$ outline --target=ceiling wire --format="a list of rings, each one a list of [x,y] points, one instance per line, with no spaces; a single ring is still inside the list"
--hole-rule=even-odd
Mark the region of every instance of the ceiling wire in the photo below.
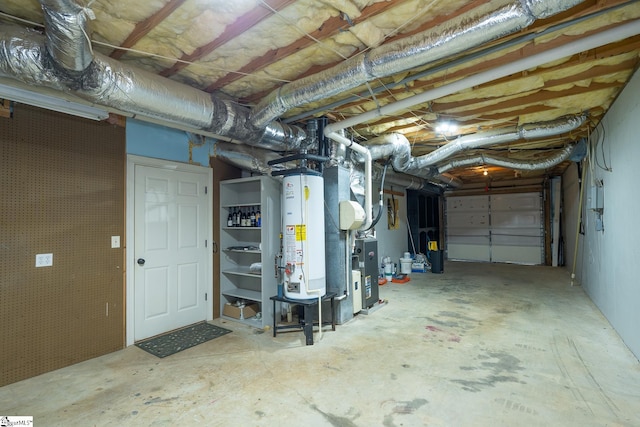
[[[290,80],[283,79],[267,76],[230,70],[218,67],[206,66],[200,63],[183,60],[178,58],[161,55],[153,53],[132,48],[128,48],[90,39],[88,35],[85,32],[85,36],[90,43],[89,43],[92,53],[93,53],[92,45],[97,45],[114,49],[135,53],[146,56],[185,64],[195,66],[206,67],[207,69],[246,76],[252,77],[265,80],[283,83],[290,83]],[[44,29],[45,28],[43,24],[32,21],[2,12],[0,12],[0,15],[9,19],[27,24],[35,27]]]
[[[0,12],[0,16],[2,16],[12,20],[24,23],[40,28],[44,28],[43,24],[38,23],[12,15],[2,12]]]
[[[593,143],[593,162],[596,166],[605,171],[611,172],[612,171],[611,167],[607,163],[605,150],[606,136],[606,128],[601,120],[594,128],[595,140]],[[598,157],[598,146],[600,146],[601,160]]]
[[[399,33],[401,29],[405,27],[426,13],[436,2],[436,0],[432,0],[430,3],[421,9],[420,13],[413,14],[411,18],[407,20],[385,35],[380,43],[381,44],[387,39]],[[380,104],[369,82],[364,82],[372,98],[362,96],[361,94],[355,93],[350,94],[363,100],[373,100],[379,110],[380,108]],[[375,79],[389,94],[396,101],[398,100],[381,79]],[[364,54],[372,49],[372,47],[368,46],[366,48],[358,52],[354,57]],[[423,118],[415,114],[412,109],[411,113],[418,119],[417,122],[424,121],[424,125],[429,125]],[[395,116],[386,116],[389,117],[397,117],[397,120],[404,119],[396,114]],[[351,130],[355,132],[355,129]]]
[[[322,48],[330,51],[336,54],[345,60],[349,58],[337,50],[325,44],[320,40],[310,34],[301,28],[294,22],[287,18],[279,11],[275,9],[263,0],[260,0],[260,3],[266,8],[270,10],[273,14],[277,16],[286,23],[293,28],[316,43]]]

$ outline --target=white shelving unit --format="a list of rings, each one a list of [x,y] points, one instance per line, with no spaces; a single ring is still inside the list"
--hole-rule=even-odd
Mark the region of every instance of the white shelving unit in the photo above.
[[[222,253],[220,265],[221,314],[226,303],[234,303],[238,300],[258,303],[262,318],[253,317],[246,319],[237,319],[222,315],[222,317],[260,328],[273,322],[272,303],[269,298],[277,293],[277,285],[275,259],[279,249],[281,189],[280,181],[268,176],[258,176],[222,181],[220,185],[221,221],[220,246]],[[230,227],[226,225],[229,213],[238,208],[251,208],[253,206],[261,211],[261,227]],[[250,266],[255,263],[261,263],[261,272],[250,272]]]

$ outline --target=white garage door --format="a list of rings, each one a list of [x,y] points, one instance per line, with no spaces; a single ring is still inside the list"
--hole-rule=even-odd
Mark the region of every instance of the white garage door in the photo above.
[[[475,196],[455,196],[446,198],[447,244],[447,255],[449,259],[476,261],[501,262],[528,264],[542,264],[544,260],[544,231],[542,211],[541,192]]]

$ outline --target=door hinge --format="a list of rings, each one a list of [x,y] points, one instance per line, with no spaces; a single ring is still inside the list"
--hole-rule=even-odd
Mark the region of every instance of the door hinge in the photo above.
[[[205,193],[206,194],[208,194],[208,187],[206,186],[204,187]]]
[[[205,240],[205,248],[209,247],[208,246],[208,242],[209,241]]]
[[[205,301],[207,301],[208,294],[206,292],[205,295]]]

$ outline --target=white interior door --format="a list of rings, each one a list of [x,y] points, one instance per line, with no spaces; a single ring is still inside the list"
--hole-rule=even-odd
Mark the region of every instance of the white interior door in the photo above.
[[[207,318],[207,274],[209,266],[208,234],[209,198],[206,193],[209,174],[135,165],[134,228],[134,306],[135,314],[134,339],[139,340],[203,320]]]

